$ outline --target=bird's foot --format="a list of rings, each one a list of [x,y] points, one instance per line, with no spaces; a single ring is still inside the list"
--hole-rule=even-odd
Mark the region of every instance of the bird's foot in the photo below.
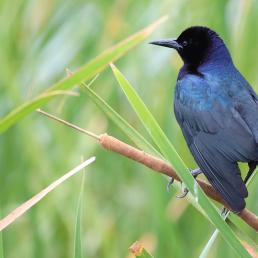
[[[221,217],[226,217],[229,212],[229,210],[225,207],[223,207],[221,211]]]
[[[199,168],[197,168],[193,170],[189,169],[189,171],[192,175],[195,179],[200,173],[202,173],[201,169]],[[176,196],[176,197],[181,199],[187,196],[187,195],[189,191],[186,187],[183,187],[183,190],[181,195]]]
[[[189,171],[195,179],[200,173],[202,173],[201,169],[199,168],[195,168],[197,169],[189,169]],[[187,188],[184,187],[181,195],[177,196],[177,198],[184,198],[187,194],[189,192]],[[171,176],[169,183],[167,185],[167,191],[170,192],[170,190],[174,182],[174,178],[172,177]]]

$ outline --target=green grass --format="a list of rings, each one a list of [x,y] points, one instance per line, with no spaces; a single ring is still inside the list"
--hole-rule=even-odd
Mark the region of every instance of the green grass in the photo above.
[[[184,258],[189,256],[198,257],[214,230],[214,226],[186,200],[176,200],[176,187],[170,193],[166,192],[166,179],[127,159],[102,150],[93,140],[45,118],[33,111],[39,105],[25,106],[25,113],[13,113],[7,120],[3,120],[11,111],[25,103],[32,104],[42,92],[49,90],[49,85],[66,85],[58,90],[64,91],[84,80],[91,80],[97,73],[99,76],[91,87],[94,93],[120,115],[126,122],[118,126],[112,113],[103,112],[104,104],[100,110],[90,95],[77,88],[78,97],[71,97],[64,92],[44,101],[44,109],[80,126],[98,134],[106,132],[146,150],[148,146],[142,142],[142,137],[152,145],[152,140],[119,89],[110,69],[104,69],[112,59],[107,59],[97,67],[92,65],[94,71],[86,68],[100,53],[138,31],[165,14],[170,14],[169,20],[157,29],[149,39],[137,38],[137,45],[116,62],[148,107],[188,168],[196,168],[173,114],[173,93],[178,71],[182,63],[177,55],[169,49],[158,49],[146,43],[157,38],[175,37],[187,26],[199,24],[212,27],[223,37],[229,48],[236,65],[253,87],[258,91],[257,61],[258,41],[257,13],[258,5],[255,1],[177,1],[168,0],[160,1],[79,1],[55,1],[1,0],[0,5],[0,37],[1,41],[0,76],[1,129],[0,141],[1,175],[0,199],[2,214],[6,214],[77,163],[80,156],[97,156],[98,160],[86,176],[81,221],[81,245],[86,257],[116,258],[127,257],[130,244],[136,240],[144,240],[144,245],[155,258],[166,257]],[[2,233],[4,257],[72,257],[74,253],[74,224],[81,180],[78,176],[59,188]],[[209,258],[224,257],[237,257],[220,233],[209,253]],[[232,215],[231,220],[241,232],[240,237],[246,236],[254,242],[258,241],[257,233],[244,224],[238,217]],[[258,179],[256,176],[249,187],[248,208],[257,215]],[[73,79],[64,77],[66,67],[76,72],[78,67],[84,67]],[[131,134],[125,133],[126,123],[132,125]],[[141,135],[134,139],[134,129]],[[243,177],[247,170],[243,166]]]

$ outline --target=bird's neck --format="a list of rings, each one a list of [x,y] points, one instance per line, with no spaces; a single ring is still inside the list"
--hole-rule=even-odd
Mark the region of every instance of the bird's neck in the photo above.
[[[199,67],[201,69],[210,68],[210,69],[218,67],[225,67],[229,66],[233,64],[232,59],[229,52],[227,48],[224,44],[222,40],[221,41],[221,42],[214,43],[210,50],[208,50],[206,55],[204,59],[200,62]]]

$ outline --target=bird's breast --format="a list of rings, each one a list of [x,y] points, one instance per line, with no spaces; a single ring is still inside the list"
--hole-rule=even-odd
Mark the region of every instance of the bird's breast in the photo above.
[[[210,133],[215,133],[221,128],[227,127],[229,122],[229,117],[231,120],[232,115],[230,110],[231,110],[233,104],[232,101],[223,89],[215,80],[211,82],[207,79],[197,78],[193,76],[189,76],[184,79],[177,82],[175,93],[174,106],[174,110],[177,120],[180,125],[184,121],[192,128],[196,131],[202,130]]]
[[[215,106],[219,105],[223,108],[227,108],[232,104],[232,100],[230,100],[229,96],[221,86],[219,82],[211,78],[200,78],[199,76],[195,76],[191,75],[192,76],[187,76],[177,82],[175,93],[175,100],[180,102],[181,104],[190,108],[194,110],[207,111],[212,110]]]

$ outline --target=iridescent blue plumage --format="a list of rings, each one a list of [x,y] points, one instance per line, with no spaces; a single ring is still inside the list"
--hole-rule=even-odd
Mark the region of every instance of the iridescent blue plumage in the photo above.
[[[235,67],[230,56],[229,52],[221,38],[213,31],[205,27],[191,27],[182,33],[176,41],[181,47],[176,48],[183,60],[184,64],[179,73],[175,91],[174,106],[175,115],[191,152],[197,163],[212,185],[221,195],[233,210],[237,212],[241,211],[245,206],[245,199],[248,194],[245,184],[241,177],[237,162],[241,161],[249,163],[250,169],[249,176],[256,166],[258,159],[258,98],[256,94],[248,83]],[[158,45],[162,45],[160,40]]]

